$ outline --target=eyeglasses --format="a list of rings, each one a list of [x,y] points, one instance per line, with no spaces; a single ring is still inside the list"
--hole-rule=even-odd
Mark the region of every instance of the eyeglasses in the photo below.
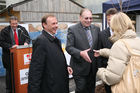
[[[92,20],[94,19],[91,17],[86,17],[83,19],[87,20],[89,19]]]

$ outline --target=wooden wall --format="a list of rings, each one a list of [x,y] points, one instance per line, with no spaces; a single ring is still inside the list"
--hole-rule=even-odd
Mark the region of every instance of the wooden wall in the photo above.
[[[42,16],[44,16],[46,14],[53,14],[57,17],[59,22],[75,22],[79,21],[79,13],[82,8],[72,2],[68,0],[33,0],[31,1],[26,3],[15,7],[12,9],[15,11],[20,11],[20,21],[27,22],[39,22],[41,20]]]

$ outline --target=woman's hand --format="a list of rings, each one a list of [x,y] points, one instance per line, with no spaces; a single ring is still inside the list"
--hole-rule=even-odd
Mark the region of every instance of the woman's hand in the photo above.
[[[99,51],[100,50],[92,50],[94,51],[94,55],[95,57],[99,57],[100,56]]]

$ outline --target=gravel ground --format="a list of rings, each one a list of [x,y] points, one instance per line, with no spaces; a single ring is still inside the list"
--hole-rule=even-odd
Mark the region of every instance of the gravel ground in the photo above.
[[[5,77],[3,76],[4,77],[0,77],[0,93],[6,93],[5,88],[6,88],[5,83]],[[69,87],[70,89],[70,93],[76,93],[74,92],[75,88],[75,84],[73,79],[70,79]]]
[[[5,77],[0,77],[0,93],[6,93],[5,88],[6,88],[5,83]]]
[[[6,93],[5,90],[5,77],[0,77],[0,93]],[[75,88],[75,84],[73,79],[71,78],[69,82],[70,93],[75,93],[75,90],[74,92]],[[95,85],[99,85],[103,82],[99,81],[95,83],[97,84]],[[96,93],[98,93],[97,91],[99,91],[99,90],[98,88],[96,92]],[[99,93],[100,93],[102,92],[99,92]],[[103,93],[104,93],[104,92],[103,91]]]

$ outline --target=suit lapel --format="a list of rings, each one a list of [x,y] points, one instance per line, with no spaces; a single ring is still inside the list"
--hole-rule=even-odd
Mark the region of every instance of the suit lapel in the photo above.
[[[110,29],[111,28],[107,28],[106,33],[107,33],[107,37],[110,37],[111,36]]]
[[[95,40],[97,37],[96,33],[96,29],[92,24],[91,27],[91,31],[93,43],[92,42],[93,46],[95,44]]]
[[[49,41],[54,42],[58,45],[61,50],[62,50],[61,45],[61,41],[60,43],[59,38],[58,40],[56,36],[56,38],[53,37],[45,31],[43,29],[42,33],[46,36],[45,37],[49,39]]]
[[[20,30],[18,30],[18,40],[20,44],[21,35],[24,33],[22,31],[22,34]]]
[[[79,33],[79,34],[82,38],[82,41],[86,43],[85,44],[89,46],[90,48],[88,41],[85,30],[84,29],[82,26],[83,25],[79,23],[78,25],[78,29],[77,29]]]
[[[14,35],[11,27],[9,25],[9,28],[8,33],[10,37],[9,38],[11,39],[9,39],[12,45],[14,45]]]

